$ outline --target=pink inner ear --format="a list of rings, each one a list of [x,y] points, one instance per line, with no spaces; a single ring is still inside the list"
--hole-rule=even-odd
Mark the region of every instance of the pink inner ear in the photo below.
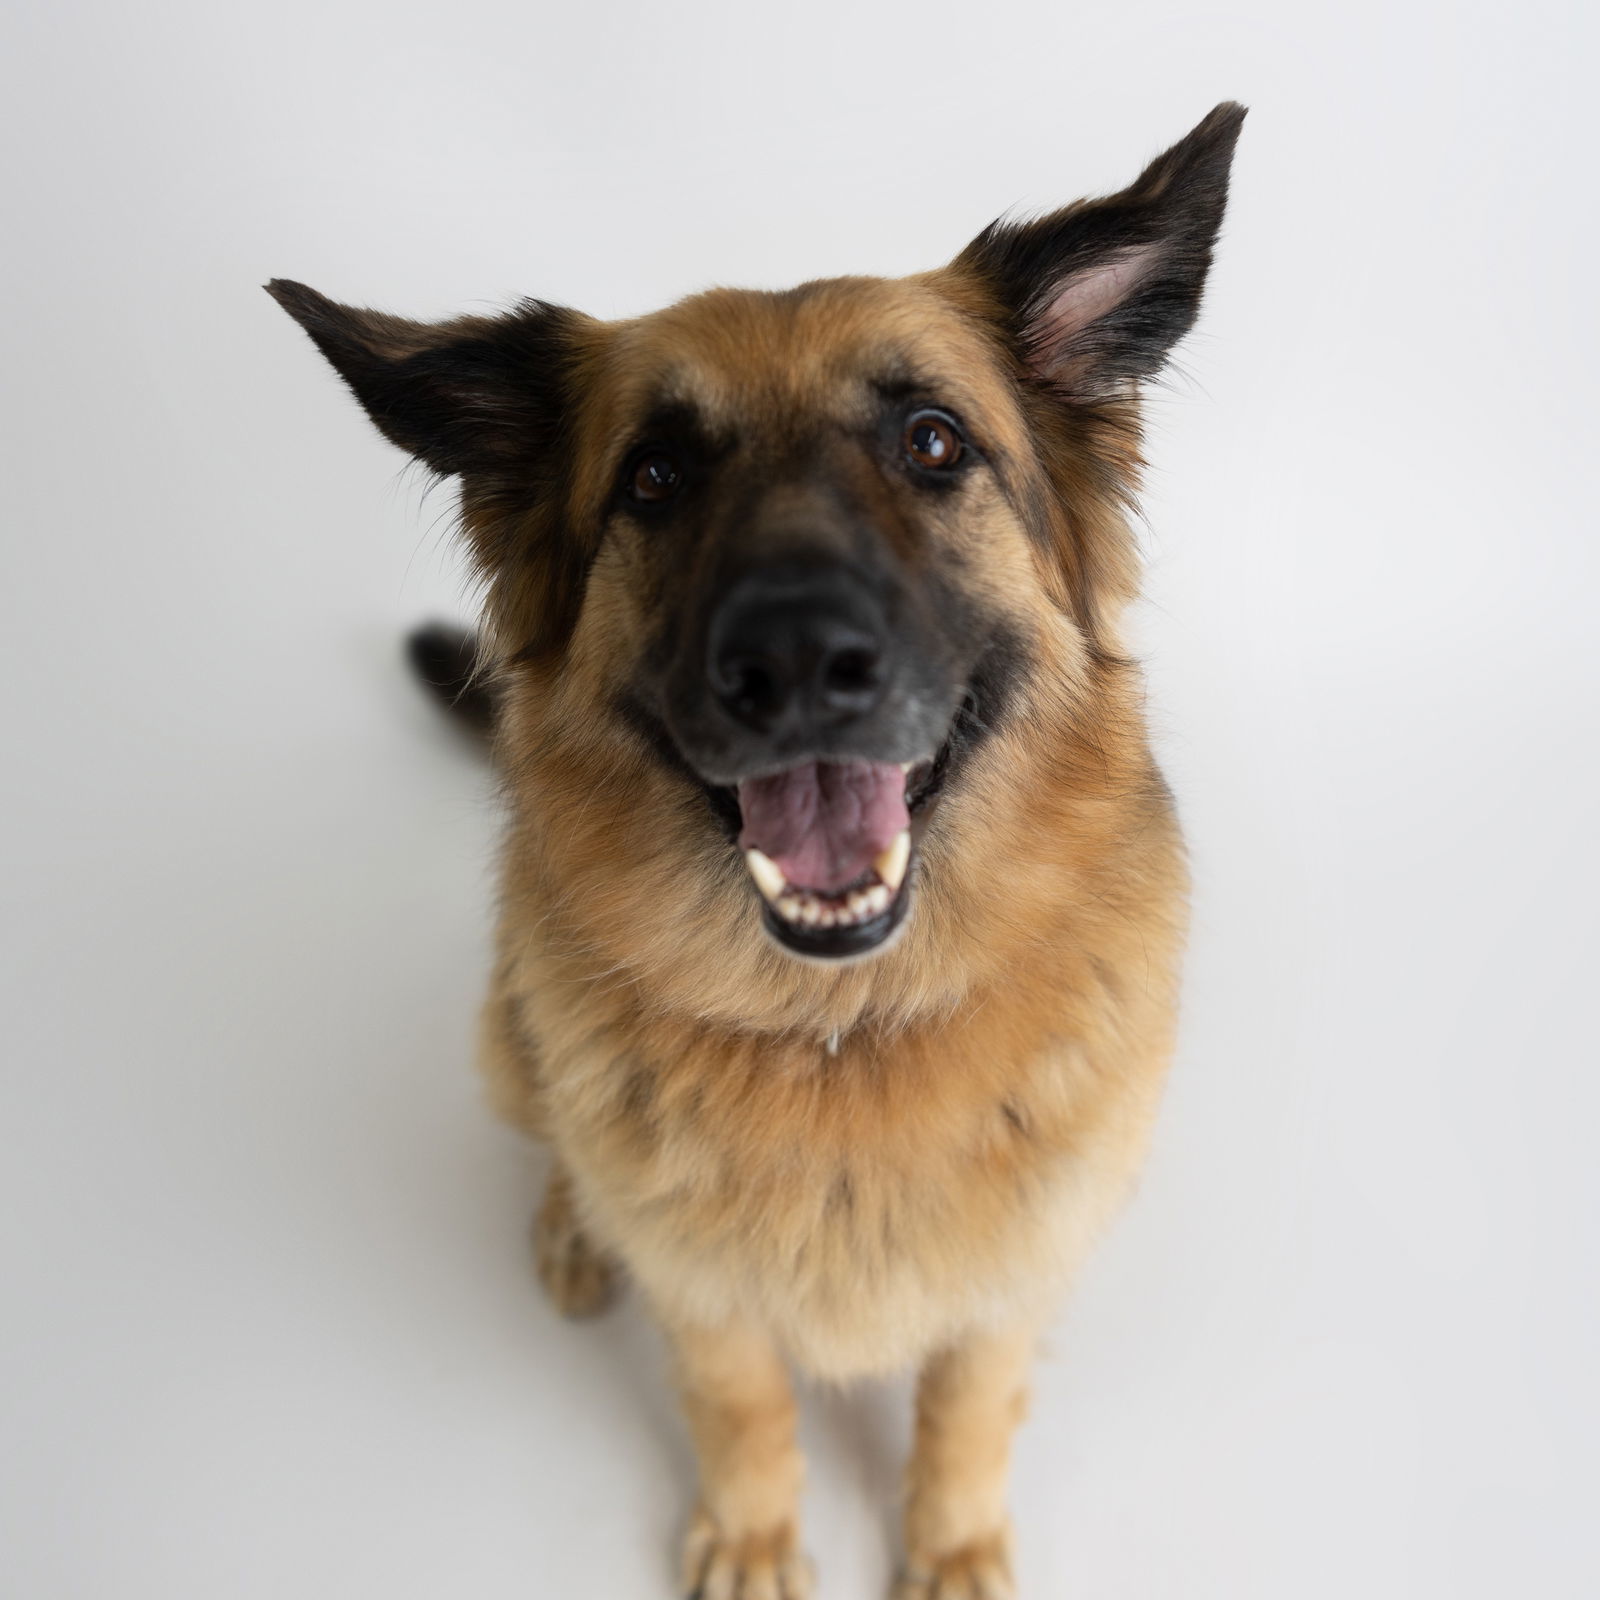
[[[1032,364],[1040,375],[1058,382],[1070,381],[1083,363],[1077,358],[1088,353],[1075,348],[1080,334],[1123,302],[1145,276],[1158,253],[1157,245],[1123,250],[1096,266],[1079,271],[1062,282],[1034,320],[1031,330]]]

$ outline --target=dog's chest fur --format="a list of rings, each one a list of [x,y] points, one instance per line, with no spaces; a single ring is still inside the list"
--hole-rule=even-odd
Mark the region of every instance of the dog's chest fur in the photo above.
[[[530,959],[522,1023],[538,1044],[540,1116],[574,1179],[589,1228],[624,1259],[649,1296],[675,1317],[714,1323],[743,1315],[767,1325],[809,1371],[839,1377],[898,1368],[973,1326],[1043,1309],[1123,1194],[1139,1159],[1158,1088],[1165,1038],[1138,1039],[1104,962],[1069,963],[1056,973],[1051,1001],[1019,1026],[1016,991],[992,1009],[977,995],[965,1015],[887,1036],[866,1026],[841,1039],[835,1055],[820,1040],[764,1038],[642,1019],[617,997],[567,1006],[550,997],[571,990]]]

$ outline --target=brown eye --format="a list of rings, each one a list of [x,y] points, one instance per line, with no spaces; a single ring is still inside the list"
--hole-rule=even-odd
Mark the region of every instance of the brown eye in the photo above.
[[[682,472],[676,460],[665,452],[652,452],[641,458],[634,467],[629,489],[634,499],[645,502],[659,502],[667,500],[677,493],[682,483]]]
[[[954,423],[941,413],[929,411],[915,413],[908,421],[903,438],[903,447],[910,460],[923,469],[938,470],[951,468],[964,453],[961,437]]]

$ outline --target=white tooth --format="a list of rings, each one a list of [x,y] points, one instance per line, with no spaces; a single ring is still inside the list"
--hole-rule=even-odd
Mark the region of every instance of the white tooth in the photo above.
[[[915,763],[907,761],[899,764],[903,774],[909,774]]]
[[[787,886],[783,873],[773,861],[757,848],[745,851],[745,863],[759,890],[768,901],[777,902],[784,893]]]
[[[865,911],[869,902],[867,892],[860,890],[855,890],[849,895],[846,902],[851,915],[856,918],[861,917]]]
[[[882,884],[876,884],[868,891],[866,896],[869,910],[872,915],[880,914],[887,909],[890,899],[890,891]]]
[[[776,904],[777,911],[786,920],[792,922],[800,920],[803,910],[803,905],[799,898],[793,895],[784,895]]]
[[[897,891],[904,879],[909,859],[911,844],[909,829],[900,832],[886,849],[874,859],[874,867],[883,883],[891,893]]]

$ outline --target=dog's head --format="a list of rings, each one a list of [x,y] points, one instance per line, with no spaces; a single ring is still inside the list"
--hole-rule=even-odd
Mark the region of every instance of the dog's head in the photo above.
[[[911,913],[919,855],[942,795],[962,787],[987,740],[1030,716],[1045,738],[1064,738],[1115,661],[1114,620],[1133,589],[1132,549],[1122,514],[1139,464],[1136,392],[1196,318],[1243,108],[1224,104],[1120,194],[1024,224],[994,224],[942,270],[905,280],[838,279],[777,293],[713,291],[638,320],[606,324],[536,301],[499,316],[428,325],[338,305],[295,283],[268,286],[343,376],[383,434],[441,474],[461,477],[463,522],[488,585],[489,633],[507,678],[526,686],[523,755],[534,781],[552,785],[551,752],[584,761],[604,792],[570,796],[589,810],[617,810],[653,791],[692,796],[693,835],[680,805],[666,831],[683,895],[705,911],[694,873],[725,886],[743,855],[742,897],[783,951],[829,964],[884,948]]]

